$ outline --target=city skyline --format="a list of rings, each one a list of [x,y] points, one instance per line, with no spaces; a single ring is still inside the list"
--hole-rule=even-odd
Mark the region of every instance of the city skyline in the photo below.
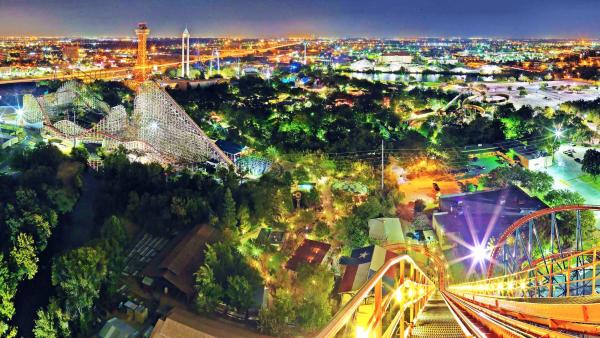
[[[68,37],[133,36],[132,23],[146,22],[153,27],[153,36],[158,37],[177,36],[185,25],[189,25],[192,36],[213,37],[274,37],[314,35],[320,37],[374,37],[393,38],[416,37],[466,37],[527,38],[585,38],[594,39],[599,37],[600,25],[593,14],[600,12],[600,3],[587,0],[578,0],[567,3],[557,0],[544,1],[536,0],[524,4],[515,0],[506,1],[501,4],[486,3],[482,4],[472,0],[461,0],[450,3],[428,0],[413,3],[406,1],[380,1],[376,3],[365,3],[357,1],[307,1],[303,2],[283,1],[260,1],[250,6],[239,0],[233,0],[221,2],[207,1],[192,4],[179,0],[169,2],[153,1],[135,1],[127,2],[90,0],[83,3],[69,0],[51,4],[46,2],[34,0],[25,4],[19,1],[7,0],[0,7],[0,36],[63,36]]]

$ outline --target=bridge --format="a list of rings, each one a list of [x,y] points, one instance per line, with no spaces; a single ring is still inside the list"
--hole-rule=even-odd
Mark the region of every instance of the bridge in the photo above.
[[[567,205],[535,211],[511,224],[489,251],[475,252],[471,258],[478,264],[487,265],[487,270],[480,278],[450,281],[448,266],[439,250],[419,245],[392,245],[385,248],[398,254],[383,265],[334,316],[326,326],[313,335],[317,337],[588,337],[600,335],[600,245],[584,234],[582,223],[592,221],[594,212],[600,211],[600,206],[582,205]],[[389,280],[390,274],[394,275],[392,286]]]
[[[44,76],[27,78],[0,80],[0,85],[6,84],[24,83],[57,80],[63,81],[74,80],[88,81],[103,80],[121,80],[130,78],[134,72],[145,69],[149,72],[155,68],[160,71],[164,71],[169,68],[180,66],[180,61],[175,62],[166,62],[153,64],[149,64],[145,67],[135,66],[121,67],[106,69],[89,70],[85,71],[79,70],[57,71],[52,74]],[[242,57],[264,53],[269,51],[293,46],[301,44],[303,42],[293,42],[264,48],[244,49],[219,50],[219,58],[234,57]],[[212,55],[201,55],[193,57],[191,62],[208,62],[217,56]]]

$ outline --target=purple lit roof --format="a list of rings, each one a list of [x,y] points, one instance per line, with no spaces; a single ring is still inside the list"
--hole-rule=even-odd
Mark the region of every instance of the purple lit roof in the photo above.
[[[517,187],[511,186],[505,189],[440,196],[440,213],[433,214],[435,221],[444,228],[445,233],[452,233],[457,235],[469,245],[475,246],[475,239],[480,243],[483,239],[489,224],[490,230],[488,238],[498,238],[513,222],[535,210],[541,209],[546,206],[539,199],[529,196]],[[470,254],[469,249],[459,244],[454,250],[455,257],[463,257]]]

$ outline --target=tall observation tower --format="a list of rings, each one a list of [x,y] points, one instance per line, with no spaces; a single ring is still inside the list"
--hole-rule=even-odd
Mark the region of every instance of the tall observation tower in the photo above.
[[[139,23],[138,27],[135,31],[137,36],[138,42],[136,65],[134,73],[136,80],[141,81],[146,81],[147,65],[147,37],[150,31],[146,24],[147,23]]]
[[[190,44],[189,40],[190,36],[187,26],[182,34],[182,38],[181,61],[181,75],[183,78],[190,77]]]

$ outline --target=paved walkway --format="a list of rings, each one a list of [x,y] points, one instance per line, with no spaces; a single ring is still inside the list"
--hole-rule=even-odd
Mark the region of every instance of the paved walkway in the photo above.
[[[566,145],[562,145],[555,155],[555,164],[552,166],[544,170],[554,178],[554,189],[565,189],[577,192],[584,197],[586,204],[600,205],[600,191],[593,186],[585,182],[580,177],[584,174],[581,170],[581,164],[576,162],[575,158],[583,159],[584,153],[589,148],[578,146],[573,147]],[[571,149],[576,150],[572,158],[563,153],[566,149]]]

